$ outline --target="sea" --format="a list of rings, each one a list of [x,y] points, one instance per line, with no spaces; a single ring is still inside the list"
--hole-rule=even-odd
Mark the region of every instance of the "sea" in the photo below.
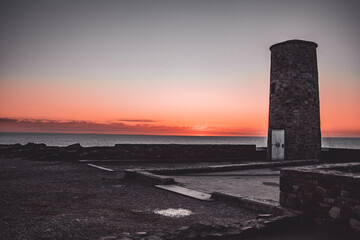
[[[67,146],[72,144],[79,143],[84,147],[99,146],[113,146],[116,144],[194,144],[192,145],[201,144],[254,144],[258,147],[267,147],[267,137],[249,137],[205,136],[180,136],[146,135],[129,135],[107,134],[80,134],[58,133],[14,133],[2,132],[0,135],[0,144],[13,144],[18,143],[22,144],[33,143],[43,143],[49,146]],[[322,140],[322,148],[337,148],[360,149],[360,138],[349,138],[325,137]]]

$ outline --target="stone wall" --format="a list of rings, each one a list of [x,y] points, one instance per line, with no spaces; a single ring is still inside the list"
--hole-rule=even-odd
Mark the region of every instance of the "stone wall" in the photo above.
[[[316,52],[317,44],[312,42],[297,40],[292,40],[273,45],[270,49],[271,53],[270,93],[268,140],[268,159],[271,159],[271,130],[281,129],[285,130],[285,159],[316,159],[320,158],[321,148],[320,116],[319,109],[319,94],[318,81],[317,58]]]
[[[322,150],[321,160],[327,163],[339,163],[344,162],[342,163],[349,162],[360,162],[360,149],[354,149],[336,148],[326,148]]]
[[[31,143],[24,145],[19,144],[9,145],[0,145],[0,156],[13,158],[20,157],[43,160],[63,160],[96,159],[100,160],[105,159],[142,160],[165,160],[170,161],[174,160],[197,161],[243,161],[264,160],[257,158],[262,155],[257,152],[255,145],[187,145],[177,144],[118,144],[113,147],[83,147],[79,144],[74,144],[67,147],[54,147],[43,144],[38,144]]]
[[[280,185],[280,204],[283,206],[307,212],[314,217],[315,221],[320,224],[330,226],[336,226],[347,229],[351,229],[360,235],[360,163],[345,163],[341,164],[332,164],[316,166],[287,168],[281,170]]]

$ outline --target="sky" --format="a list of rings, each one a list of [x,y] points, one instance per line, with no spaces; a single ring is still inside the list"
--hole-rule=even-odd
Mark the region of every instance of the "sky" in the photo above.
[[[329,137],[360,137],[360,29],[358,25],[360,21],[360,1],[336,0],[309,1],[259,0],[244,1],[226,0],[191,0],[173,1],[135,0],[61,1],[43,0],[21,1],[13,0],[0,2],[0,132],[51,132],[141,134],[163,135],[266,136],[268,125],[270,70],[270,45],[290,39],[300,39],[317,42],[322,136]]]

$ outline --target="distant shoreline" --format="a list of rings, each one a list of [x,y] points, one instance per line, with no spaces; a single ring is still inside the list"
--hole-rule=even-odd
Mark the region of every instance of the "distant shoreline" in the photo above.
[[[102,133],[73,133],[53,132],[0,132],[0,136],[2,134],[20,134],[18,135],[25,134],[31,134],[42,135],[40,134],[49,135],[100,135],[121,136],[144,136],[165,137],[185,137],[206,138],[223,138],[221,137],[230,138],[247,137],[262,138],[267,136],[246,136],[248,135],[238,136],[212,135],[208,136],[192,135],[166,135],[146,134],[122,134]]]
[[[184,137],[205,138],[256,138],[267,138],[267,136],[261,136],[239,135],[234,135],[230,136],[222,135],[210,135],[206,136],[194,135],[172,135],[150,134],[124,134],[102,133],[76,133],[54,132],[0,132],[0,137],[2,134],[27,135],[32,135],[30,134],[39,135],[99,135],[120,136],[143,136],[164,137]],[[323,140],[325,137],[326,139],[330,138],[351,139],[360,139],[360,136],[355,136],[357,137],[351,136],[322,136]]]

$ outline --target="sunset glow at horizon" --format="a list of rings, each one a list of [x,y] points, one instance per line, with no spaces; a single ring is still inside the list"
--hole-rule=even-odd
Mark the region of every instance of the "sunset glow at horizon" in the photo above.
[[[360,19],[356,9],[360,8],[360,3],[355,1],[308,1],[288,3],[278,0],[271,3],[264,1],[202,1],[94,1],[65,3],[61,1],[39,1],[32,3],[6,3],[0,8],[2,39],[0,45],[0,132],[84,133],[154,135],[222,136],[267,136],[268,124],[270,73],[270,53],[269,48],[272,44],[291,39],[302,39],[316,42],[318,58],[321,128],[323,137],[360,137],[360,37],[360,31],[357,25]]]

